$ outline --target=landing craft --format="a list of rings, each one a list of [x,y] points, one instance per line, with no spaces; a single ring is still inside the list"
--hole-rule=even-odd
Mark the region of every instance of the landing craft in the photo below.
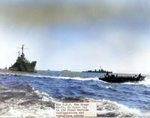
[[[145,76],[141,76],[141,74],[133,76],[120,76],[116,75],[116,76],[113,74],[106,73],[106,74],[103,78],[101,77],[98,79],[100,80],[112,83],[118,83],[131,82],[136,82],[143,81],[145,78]]]

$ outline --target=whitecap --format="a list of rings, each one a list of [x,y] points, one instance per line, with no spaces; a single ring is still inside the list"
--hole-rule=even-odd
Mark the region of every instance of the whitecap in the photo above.
[[[141,112],[137,109],[135,109],[129,108],[121,104],[119,104],[116,102],[111,101],[107,100],[100,100],[98,101],[97,102],[97,110],[98,110],[97,112],[98,116],[105,117],[131,117],[138,116],[142,116]]]

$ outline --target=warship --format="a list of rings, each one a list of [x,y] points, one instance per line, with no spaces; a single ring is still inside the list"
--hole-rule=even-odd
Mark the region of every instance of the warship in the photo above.
[[[112,73],[112,71],[108,71],[101,68],[101,66],[99,70],[94,69],[96,70],[94,70],[82,71],[82,72],[95,73]]]
[[[23,53],[24,47],[24,46],[23,44],[21,50],[22,48],[22,52],[20,56],[20,50],[19,53],[18,57],[15,63],[10,67],[9,66],[9,70],[13,71],[17,71],[30,72],[35,72],[35,67],[37,62],[36,61],[30,62],[25,58],[25,54]]]

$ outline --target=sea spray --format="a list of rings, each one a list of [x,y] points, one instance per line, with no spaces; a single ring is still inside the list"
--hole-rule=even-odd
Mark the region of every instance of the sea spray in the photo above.
[[[140,111],[136,109],[132,109],[125,106],[112,101],[106,100],[102,100],[100,101],[101,100],[97,101],[97,111],[98,109],[97,114],[99,117],[133,117],[142,116],[141,112]]]
[[[149,84],[144,82],[150,81],[148,76],[145,81],[140,82],[136,83],[126,83],[122,84],[105,82],[98,80],[99,75],[97,74],[90,73],[88,76],[82,75],[84,73],[78,74],[81,76],[75,77],[68,77],[61,75],[61,72],[49,71],[50,72],[45,71],[45,74],[42,75],[38,73],[34,74],[25,74],[19,75],[8,73],[10,74],[0,74],[0,100],[1,104],[0,109],[0,116],[12,116],[16,113],[18,117],[27,116],[43,116],[47,117],[49,115],[54,113],[51,112],[55,112],[54,106],[56,101],[63,102],[90,102],[92,98],[94,100],[91,102],[97,102],[97,115],[102,116],[109,116],[124,117],[131,116],[129,117],[144,116],[149,116],[149,95],[150,93],[149,88]]]
[[[32,91],[28,91],[28,88],[30,86],[26,86],[27,88],[25,89],[11,88],[6,86],[0,85],[0,117],[35,117],[47,117],[54,116],[55,111],[54,108],[55,104],[53,99],[47,94],[43,92],[41,92],[32,88]]]

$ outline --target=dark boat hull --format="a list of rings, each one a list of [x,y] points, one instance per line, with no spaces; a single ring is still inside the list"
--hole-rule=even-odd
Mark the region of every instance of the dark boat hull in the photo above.
[[[102,80],[108,82],[115,83],[119,83],[130,82],[134,82],[143,81],[145,77],[146,76],[136,77],[131,77],[133,76],[125,77],[121,76],[119,77],[109,77],[99,78],[99,80]]]

